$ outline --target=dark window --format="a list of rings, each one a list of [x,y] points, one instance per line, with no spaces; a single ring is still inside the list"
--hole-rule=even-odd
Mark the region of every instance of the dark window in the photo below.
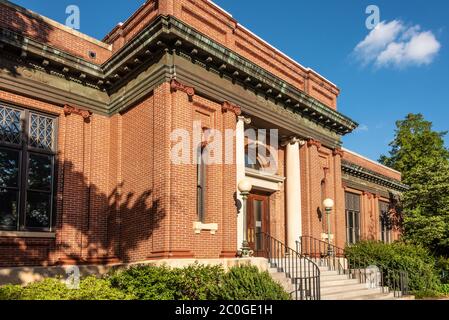
[[[35,112],[4,105],[0,105],[0,230],[17,231],[51,231],[53,219],[54,172],[55,160],[55,134],[56,120],[52,117]]]
[[[198,221],[204,223],[205,221],[205,203],[206,183],[206,179],[207,167],[204,161],[203,157],[204,147],[198,147],[197,164],[197,209]]]
[[[354,244],[360,241],[360,207],[361,209],[360,200],[360,195],[355,194],[346,192],[345,194],[346,212],[346,224],[347,244]]]
[[[322,227],[322,232],[324,233],[328,233],[327,218],[326,213],[323,202],[326,198],[326,181],[324,178],[321,182],[320,186],[320,190],[321,198],[319,212],[319,217],[321,221]]]
[[[382,242],[387,243],[391,243],[392,241],[392,222],[390,214],[390,204],[386,202],[380,201],[379,202],[379,206],[380,214],[379,218],[380,236]]]

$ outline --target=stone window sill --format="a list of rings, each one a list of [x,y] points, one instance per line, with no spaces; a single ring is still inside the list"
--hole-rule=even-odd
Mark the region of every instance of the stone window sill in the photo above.
[[[211,231],[209,232],[213,235],[215,235],[218,230],[218,224],[213,224],[215,223],[209,224],[204,224],[200,222],[194,222],[194,227],[193,227],[196,234],[200,234],[203,231]]]
[[[0,231],[0,237],[7,238],[36,238],[55,239],[57,234],[53,233],[41,232],[26,232],[6,231]]]

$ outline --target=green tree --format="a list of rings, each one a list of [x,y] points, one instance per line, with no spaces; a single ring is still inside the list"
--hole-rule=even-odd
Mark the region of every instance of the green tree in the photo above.
[[[382,156],[380,162],[401,172],[403,176],[403,181],[411,187],[404,195],[403,203],[405,239],[424,245],[434,252],[449,256],[449,152],[444,143],[445,132],[437,132],[432,129],[432,123],[425,120],[421,114],[409,114],[404,120],[398,121],[394,140],[390,145],[391,149],[390,156]]]

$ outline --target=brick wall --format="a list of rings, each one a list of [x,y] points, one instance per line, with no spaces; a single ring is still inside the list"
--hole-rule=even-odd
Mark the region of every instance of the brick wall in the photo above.
[[[381,165],[375,162],[362,157],[345,149],[343,159],[350,162],[363,167],[395,180],[401,181],[402,177],[400,173],[394,170]]]
[[[237,21],[209,1],[203,0],[148,0],[124,23],[115,28],[101,41],[96,40],[69,28],[52,20],[11,4],[0,3],[0,26],[4,27],[51,46],[96,64],[102,64],[129,42],[154,20],[158,15],[172,15],[196,29],[200,32],[241,55],[299,89],[309,94],[326,105],[333,109],[337,109],[337,101],[340,91],[336,86],[312,70],[302,66],[275,49],[240,25]],[[88,55],[90,50],[97,54],[95,60]]]
[[[108,45],[99,41],[82,34],[52,20],[17,6],[7,3],[2,2],[0,5],[0,26],[11,30],[42,43],[49,45],[86,60],[92,63],[101,64],[111,57],[112,53]],[[97,56],[94,59],[89,56],[89,51],[95,52]]]

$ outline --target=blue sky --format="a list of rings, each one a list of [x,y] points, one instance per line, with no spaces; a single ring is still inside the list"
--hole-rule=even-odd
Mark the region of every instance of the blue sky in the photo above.
[[[215,0],[217,4],[229,12],[243,25],[305,66],[312,68],[339,86],[342,91],[339,101],[339,110],[360,123],[360,130],[344,138],[345,147],[377,160],[379,155],[388,151],[388,144],[393,137],[396,120],[401,119],[409,112],[423,113],[426,118],[434,123],[435,130],[449,130],[449,0],[369,0],[325,0],[309,1],[287,0],[274,2],[269,0],[247,0],[243,1]],[[78,5],[81,12],[81,31],[100,39],[119,22],[127,19],[145,0],[110,1],[64,0],[52,1],[30,0],[17,0],[13,2],[63,23],[66,19],[65,8],[71,4]],[[376,33],[362,43],[371,31],[366,28],[365,21],[368,16],[365,12],[367,6],[373,4],[379,6],[381,24]]]

